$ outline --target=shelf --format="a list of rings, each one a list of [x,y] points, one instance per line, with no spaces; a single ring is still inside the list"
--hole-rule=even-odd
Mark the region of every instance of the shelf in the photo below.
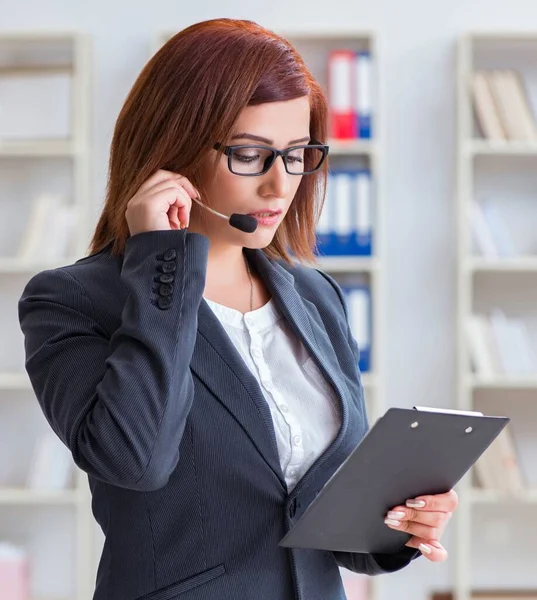
[[[362,272],[372,272],[378,269],[378,260],[376,257],[362,256],[322,256],[318,258],[318,267],[325,271],[333,273]]]
[[[72,157],[77,155],[76,147],[73,141],[69,140],[8,140],[0,138],[0,157],[40,157],[44,156],[61,157]]]
[[[73,67],[70,63],[65,65],[0,65],[0,76],[4,77],[7,76],[34,75],[41,75],[45,74],[49,75],[60,74],[73,74]]]
[[[81,35],[78,29],[55,30],[37,29],[36,30],[8,31],[2,31],[0,41],[3,42],[24,42],[28,43],[43,42],[51,43],[52,42],[67,42],[72,43],[78,39]]]
[[[329,156],[334,155],[374,155],[376,152],[376,145],[374,141],[365,139],[360,140],[329,140],[328,144],[330,148],[329,152]]]
[[[35,82],[56,79],[66,92],[65,104],[56,111],[70,127],[64,131],[46,131],[39,126],[26,133],[17,127],[18,135],[9,135],[7,130],[0,137],[0,160],[5,181],[3,187],[7,190],[4,229],[8,231],[10,219],[44,186],[52,192],[67,196],[85,215],[91,213],[92,191],[92,106],[93,96],[92,71],[94,54],[91,35],[81,31],[26,30],[1,33],[0,77],[15,84],[14,93],[25,93],[14,78]],[[24,472],[17,478],[5,479],[0,488],[0,511],[5,519],[10,519],[14,541],[18,540],[34,550],[33,560],[38,570],[46,567],[48,549],[42,538],[41,527],[33,528],[26,522],[29,517],[45,524],[54,511],[66,515],[68,522],[64,524],[73,550],[59,573],[41,573],[43,581],[31,595],[31,600],[76,600],[91,598],[94,588],[97,565],[94,542],[94,529],[87,475],[73,466],[67,489],[30,489],[25,486],[26,480]],[[22,359],[10,365],[6,363],[0,373],[0,423],[7,412],[18,415],[11,425],[17,424],[28,415],[30,428],[25,427],[4,451],[18,453],[17,444],[35,443],[42,427],[47,425],[40,412]],[[83,256],[71,257],[79,252],[79,241],[87,235],[87,218],[76,218],[76,247],[67,257],[42,252],[23,260],[17,257],[17,248],[11,250],[6,246],[0,258],[0,287],[1,291],[19,290],[31,276],[43,271],[71,264]],[[4,333],[5,348],[21,345],[20,329],[8,328]],[[12,114],[3,114],[6,119],[19,113],[15,99],[6,107]],[[21,198],[7,192],[16,188],[22,176],[24,188]],[[17,304],[4,293],[5,311]],[[0,429],[0,435],[6,436],[10,422],[9,418]],[[41,423],[36,430],[29,409],[34,412]],[[62,580],[61,590],[55,583],[56,576]],[[21,227],[27,219],[20,215]],[[42,182],[42,171],[46,173],[46,181]],[[27,406],[27,401],[36,406]]]
[[[2,488],[0,485],[0,505],[74,505],[79,502],[80,496],[77,490],[30,490],[22,488]]]
[[[515,41],[537,41],[537,31],[502,30],[492,31],[476,31],[466,34],[466,37],[470,40],[475,42],[484,41],[496,42]]]
[[[465,152],[473,156],[486,155],[495,155],[528,156],[537,155],[537,142],[496,141],[480,140],[467,141],[464,147]]]
[[[471,372],[470,362],[479,341],[484,351],[493,352],[498,341],[488,322],[483,323],[483,329],[473,332],[478,340],[469,339],[468,320],[477,314],[486,317],[495,307],[519,317],[519,309],[526,313],[524,301],[528,293],[522,283],[531,288],[537,269],[537,255],[532,255],[529,240],[532,230],[527,226],[533,213],[527,209],[521,214],[514,205],[510,206],[517,219],[513,225],[527,254],[510,256],[488,256],[468,251],[469,242],[475,238],[474,215],[469,210],[473,202],[500,197],[515,201],[531,200],[533,164],[537,155],[537,141],[511,140],[489,140],[476,132],[484,130],[476,104],[475,73],[501,69],[520,71],[524,83],[527,65],[533,65],[537,39],[535,32],[501,31],[478,31],[459,36],[456,66],[456,154],[455,207],[457,247],[462,251],[457,260],[457,282],[455,296],[457,332],[456,355],[457,378],[454,408],[464,410],[479,410],[485,414],[502,415],[509,406],[513,411],[513,420],[521,419],[522,429],[507,430],[506,445],[511,446],[523,476],[527,474],[523,458],[526,451],[525,442],[531,442],[532,413],[525,407],[537,390],[537,372],[503,373],[499,366],[489,375],[487,371]],[[501,589],[488,561],[482,564],[476,559],[474,539],[486,524],[481,513],[488,506],[501,525],[513,516],[530,518],[537,505],[537,490],[533,484],[520,491],[485,488],[471,483],[462,489],[454,543],[455,568],[452,580],[453,600],[469,600],[480,595],[493,597],[492,589],[503,598],[512,597],[509,588]],[[508,569],[523,562],[525,549],[514,544],[510,547]],[[489,476],[502,476],[502,461],[498,460],[499,473],[492,464]],[[481,585],[475,586],[475,572],[484,566]],[[524,565],[519,572],[522,577],[531,577],[531,570]],[[490,223],[491,237],[496,241],[496,223]],[[511,450],[500,447],[497,451],[504,458]],[[500,212],[498,229],[507,216]],[[510,285],[509,278],[516,278],[517,286]],[[503,126],[506,120],[498,113],[498,118]],[[531,48],[524,42],[532,40]],[[478,84],[487,86],[483,80]]]
[[[28,376],[26,372],[7,372],[1,373],[0,371],[0,390],[32,390],[31,383]]]
[[[467,270],[475,272],[496,272],[500,273],[507,272],[537,272],[537,256],[516,256],[518,257],[500,258],[496,258],[476,257],[468,259],[465,266]]]
[[[61,257],[54,259],[44,261],[34,260],[25,260],[14,258],[4,258],[0,257],[0,273],[9,274],[25,274],[36,273],[43,270],[54,268],[65,265],[71,264],[81,257]]]
[[[532,504],[537,503],[537,489],[529,489],[518,492],[510,492],[504,491],[473,488],[470,493],[471,493],[470,499],[473,504],[490,504],[513,503]]]
[[[521,375],[511,375],[501,374],[493,377],[475,376],[468,376],[467,381],[467,385],[473,389],[524,389],[537,390],[537,373],[533,375],[530,374],[525,376]]]

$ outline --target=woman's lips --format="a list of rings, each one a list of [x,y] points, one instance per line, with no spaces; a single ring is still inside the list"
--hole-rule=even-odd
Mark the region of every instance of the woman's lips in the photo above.
[[[254,217],[257,221],[259,225],[268,226],[272,226],[276,224],[279,220],[280,215],[282,211],[259,211],[254,213],[249,213],[249,217],[250,216]]]

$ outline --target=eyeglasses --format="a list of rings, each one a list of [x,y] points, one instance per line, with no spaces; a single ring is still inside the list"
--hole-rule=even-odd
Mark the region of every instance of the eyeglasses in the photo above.
[[[319,169],[328,155],[329,146],[318,143],[290,147],[284,150],[262,145],[238,145],[226,146],[216,143],[214,149],[222,151],[228,158],[228,168],[234,174],[242,176],[259,176],[264,174],[272,167],[277,157],[282,156],[287,173],[294,175],[307,175],[313,173]]]

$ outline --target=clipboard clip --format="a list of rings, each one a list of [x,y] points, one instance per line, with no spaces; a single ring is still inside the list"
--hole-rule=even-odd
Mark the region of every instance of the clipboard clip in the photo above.
[[[476,411],[467,411],[455,409],[435,408],[431,407],[419,406],[414,406],[413,409],[420,411],[442,413],[453,414],[457,415],[476,416],[484,416],[482,412]]]
[[[419,406],[412,407],[416,410],[424,412],[430,412],[452,414],[458,415],[475,416],[484,416],[482,412],[478,411],[467,411],[455,409],[448,409],[438,408]],[[473,431],[473,427],[469,426],[465,429],[465,433],[470,433]],[[411,428],[416,428],[419,424],[416,420],[411,424]]]

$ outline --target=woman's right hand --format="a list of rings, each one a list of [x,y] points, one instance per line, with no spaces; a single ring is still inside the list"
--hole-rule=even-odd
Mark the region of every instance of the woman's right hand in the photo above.
[[[131,236],[146,231],[181,229],[188,226],[192,202],[191,198],[199,197],[198,192],[187,178],[176,173],[164,170],[159,170],[144,182],[134,196],[128,202],[125,215]]]

